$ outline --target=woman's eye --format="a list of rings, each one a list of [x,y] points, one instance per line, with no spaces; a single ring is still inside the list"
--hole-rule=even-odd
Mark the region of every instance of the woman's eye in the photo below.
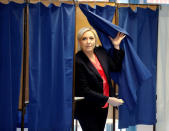
[[[91,37],[89,38],[92,40],[95,38]]]
[[[86,37],[85,37],[83,38],[82,39],[82,40],[86,40]]]

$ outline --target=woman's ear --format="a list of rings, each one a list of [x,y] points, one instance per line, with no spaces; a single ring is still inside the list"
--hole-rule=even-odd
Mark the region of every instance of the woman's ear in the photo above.
[[[79,40],[78,42],[78,51],[80,51],[81,50],[81,46]]]

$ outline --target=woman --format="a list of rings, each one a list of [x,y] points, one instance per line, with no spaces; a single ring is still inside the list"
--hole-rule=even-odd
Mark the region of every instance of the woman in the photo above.
[[[81,50],[76,54],[75,79],[76,83],[75,91],[75,95],[79,97],[84,97],[84,99],[76,102],[75,111],[75,118],[78,119],[83,130],[84,131],[103,131],[105,125],[108,112],[108,104],[111,104],[113,106],[119,106],[124,102],[120,99],[118,99],[114,97],[111,97],[113,93],[113,87],[112,89],[111,79],[109,75],[110,72],[117,72],[121,70],[123,57],[124,57],[124,50],[123,52],[120,48],[121,39],[122,41],[125,37],[125,35],[119,32],[116,37],[117,38],[110,38],[114,47],[113,56],[113,58],[109,56],[105,50],[100,46],[101,47],[96,47],[97,36],[95,31],[94,30],[90,28],[85,27],[79,30],[77,38],[80,45]]]

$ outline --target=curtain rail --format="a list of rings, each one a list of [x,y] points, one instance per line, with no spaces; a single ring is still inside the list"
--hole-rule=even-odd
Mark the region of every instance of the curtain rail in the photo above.
[[[136,7],[145,8],[149,8],[153,10],[157,10],[155,9],[157,8],[161,9],[161,5],[155,4],[140,4],[124,3],[109,2],[99,1],[82,1],[70,0],[72,1],[64,0],[29,0],[28,3],[35,4],[39,2],[40,2],[46,6],[47,6],[52,3],[53,4],[57,6],[59,6],[61,3],[74,4],[77,6],[80,4],[90,4],[94,5],[92,4],[96,5],[103,4],[102,6],[109,5],[115,4],[113,5],[117,7],[117,8],[124,7],[129,7],[133,9],[134,11]],[[0,3],[7,4],[10,2],[21,3],[19,4],[26,3],[27,0],[0,0]]]
[[[106,4],[116,4],[114,5],[119,7],[134,6],[159,6],[159,4],[140,4],[124,3],[120,3],[105,1],[86,1],[88,0],[84,1],[80,1],[70,0],[72,1],[68,0],[29,0],[28,3],[36,3],[40,2],[44,3],[42,2],[55,3],[70,3],[74,4],[72,3],[79,4],[87,4],[87,3],[91,4],[89,3],[94,4],[92,3],[97,4],[101,3]],[[26,3],[27,0],[0,0],[1,3],[15,2],[18,3]]]

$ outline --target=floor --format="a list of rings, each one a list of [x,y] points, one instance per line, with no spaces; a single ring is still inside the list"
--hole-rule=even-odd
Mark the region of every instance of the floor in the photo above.
[[[104,131],[112,131],[113,129],[113,123],[112,125],[113,121],[112,119],[107,119]],[[75,120],[74,123],[74,131],[82,131],[82,130],[78,121]],[[123,130],[118,129],[118,120],[116,120],[115,130],[118,131],[126,131],[126,129],[121,129]],[[77,125],[77,126],[76,127],[76,125]]]

